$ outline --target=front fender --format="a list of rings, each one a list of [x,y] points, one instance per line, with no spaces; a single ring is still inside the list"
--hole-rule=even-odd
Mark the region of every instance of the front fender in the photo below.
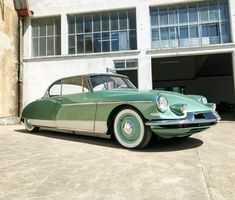
[[[186,95],[186,96],[199,102],[201,101],[199,100],[203,97],[200,95]]]

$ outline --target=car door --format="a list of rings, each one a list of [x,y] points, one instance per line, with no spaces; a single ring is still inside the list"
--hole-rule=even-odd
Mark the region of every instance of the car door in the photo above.
[[[91,98],[92,94],[89,87],[87,80],[83,76],[74,77],[63,79],[61,82],[62,87],[61,88],[61,95],[59,99],[58,111],[55,117],[56,123],[57,128],[62,129],[78,131],[83,132],[92,132],[93,134],[94,128],[94,124],[96,108],[96,102],[92,101]]]

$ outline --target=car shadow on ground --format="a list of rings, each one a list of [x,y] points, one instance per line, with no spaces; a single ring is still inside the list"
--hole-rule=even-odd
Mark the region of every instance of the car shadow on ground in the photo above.
[[[17,129],[16,132],[26,134],[51,138],[62,140],[65,140],[73,142],[84,143],[95,145],[120,149],[125,149],[119,145],[113,137],[110,141],[110,139],[106,139],[94,137],[85,136],[81,135],[59,132],[47,130],[41,130],[38,132],[33,133],[29,133],[24,129]],[[154,135],[149,144],[147,147],[141,150],[130,150],[130,151],[151,152],[161,152],[178,151],[196,148],[202,145],[203,141],[199,139],[192,137],[185,139],[187,138],[182,138],[164,139],[158,140],[156,136]]]
[[[203,143],[203,141],[197,138],[195,138],[192,136],[188,138],[178,138],[164,139],[158,140],[156,136],[152,139],[147,147],[141,151],[148,152],[166,152],[175,151],[179,151],[196,148],[201,146]]]

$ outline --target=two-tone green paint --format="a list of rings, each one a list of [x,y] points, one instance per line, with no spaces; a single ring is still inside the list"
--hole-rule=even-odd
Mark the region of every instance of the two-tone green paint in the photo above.
[[[95,132],[95,121],[104,122],[108,128],[109,119],[114,119],[114,116],[118,113],[114,112],[118,107],[120,109],[125,106],[129,106],[132,107],[141,113],[143,117],[146,121],[150,121],[168,119],[168,120],[175,119],[184,119],[186,115],[178,114],[171,109],[176,105],[185,104],[187,105],[187,112],[204,113],[211,112],[212,108],[211,105],[204,105],[198,101],[199,96],[193,96],[187,97],[187,96],[171,92],[153,90],[143,91],[135,89],[117,89],[113,90],[107,90],[95,92],[91,91],[77,94],[49,97],[46,95],[42,98],[27,105],[22,114],[22,119],[33,119],[55,121],[90,121],[93,125]],[[190,128],[186,129],[179,129],[165,130],[158,127],[151,127],[154,133],[168,137],[173,136],[184,135],[191,130]],[[166,112],[162,113],[158,111],[156,104],[158,94],[164,95],[167,98],[169,106]]]
[[[54,97],[48,97],[40,99],[28,105],[24,110],[22,114],[22,118],[40,119],[49,120],[91,120],[95,119],[101,121],[107,120],[111,111],[118,106],[123,105],[129,105],[134,107],[142,113],[145,118],[149,120],[166,119],[178,119],[185,117],[181,115],[177,115],[169,109],[165,113],[161,113],[157,110],[156,103],[156,96],[160,93],[166,96],[168,100],[169,105],[182,104],[187,104],[188,112],[211,112],[211,107],[206,105],[202,105],[201,103],[182,95],[174,93],[169,92],[152,90],[153,91],[123,90],[107,90],[109,91],[95,92],[88,92],[80,94],[67,95]],[[158,116],[151,115],[151,113],[158,113]]]

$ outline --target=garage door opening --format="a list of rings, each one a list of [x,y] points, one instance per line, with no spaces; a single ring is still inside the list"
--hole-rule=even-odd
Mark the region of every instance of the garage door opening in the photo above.
[[[209,102],[213,102],[217,104],[219,111],[225,113],[230,113],[234,112],[235,97],[234,92],[233,64],[232,58],[232,54],[228,53],[224,54],[203,55],[195,56],[176,57],[166,58],[152,58],[152,72],[153,88],[166,90],[173,91],[186,94],[195,94],[202,95],[207,97]]]

